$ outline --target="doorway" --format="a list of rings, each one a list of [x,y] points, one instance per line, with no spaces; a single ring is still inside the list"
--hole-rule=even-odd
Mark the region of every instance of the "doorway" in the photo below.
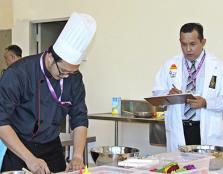
[[[4,57],[3,58],[4,54],[5,48],[10,45],[11,45],[12,41],[12,33],[11,29],[7,30],[0,30],[0,41],[1,39],[0,46],[0,72],[2,72],[2,70],[6,68]]]
[[[64,21],[55,21],[32,23],[31,26],[31,40],[30,51],[33,55],[34,54],[40,53],[44,51],[52,45],[53,45],[66,24],[67,20],[62,20]]]

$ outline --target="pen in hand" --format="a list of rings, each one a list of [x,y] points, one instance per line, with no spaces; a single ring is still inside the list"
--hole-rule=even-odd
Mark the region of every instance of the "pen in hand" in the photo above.
[[[173,84],[172,83],[173,88],[176,88],[177,89],[175,85]]]
[[[176,87],[173,83],[172,86],[173,87],[169,92],[169,94],[178,94],[182,93],[182,91],[176,88]]]

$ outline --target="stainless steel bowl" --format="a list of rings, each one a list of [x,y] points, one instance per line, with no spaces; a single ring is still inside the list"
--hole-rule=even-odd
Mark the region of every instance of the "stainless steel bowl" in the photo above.
[[[125,160],[130,157],[138,156],[139,154],[139,150],[135,148],[118,146],[100,146],[102,147],[97,147],[93,148],[90,150],[92,158],[97,166],[104,165],[114,166],[118,166],[118,162],[121,161]]]
[[[2,174],[25,174],[25,172],[23,171],[5,171],[7,172],[2,172]]]
[[[209,169],[212,170],[217,170],[222,168],[223,166],[223,147],[219,146],[207,145],[188,145],[186,146],[180,146],[179,149],[182,152],[189,152],[202,154],[206,154],[214,156],[216,158],[211,159],[210,162]]]

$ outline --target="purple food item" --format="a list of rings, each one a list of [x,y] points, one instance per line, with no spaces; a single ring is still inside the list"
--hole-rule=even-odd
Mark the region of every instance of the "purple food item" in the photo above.
[[[196,169],[194,165],[189,165],[182,167],[185,168],[187,170],[189,170]]]

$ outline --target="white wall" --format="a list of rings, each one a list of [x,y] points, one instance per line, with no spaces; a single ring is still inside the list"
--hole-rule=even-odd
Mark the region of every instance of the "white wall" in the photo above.
[[[223,43],[223,25],[222,21],[223,15],[222,9],[223,3],[221,0],[217,0],[213,1],[209,0],[189,0],[185,1],[179,0],[86,0],[68,0],[64,1],[58,0],[13,0],[13,15],[14,19],[13,28],[13,41],[20,44],[24,50],[24,54],[29,55],[29,22],[33,20],[40,20],[65,17],[68,17],[74,10],[88,13],[95,17],[97,24],[97,34],[90,48],[87,62],[82,64],[81,69],[83,73],[86,86],[87,96],[86,100],[89,108],[89,113],[102,112],[107,112],[111,110],[111,100],[112,96],[121,96],[122,98],[137,99],[143,99],[143,97],[150,96],[153,82],[154,76],[160,66],[170,57],[180,52],[178,39],[180,26],[187,22],[199,22],[204,25],[204,29],[207,40],[207,48],[218,56],[223,57],[223,51],[222,47]],[[91,133],[100,132],[101,125],[94,127],[95,121],[90,127]],[[111,139],[103,141],[99,140],[100,143],[110,143]],[[145,141],[142,135],[142,142],[147,146],[148,140]],[[105,134],[103,139],[109,139]],[[105,128],[107,123],[103,123]],[[143,131],[147,130],[146,127]]]

